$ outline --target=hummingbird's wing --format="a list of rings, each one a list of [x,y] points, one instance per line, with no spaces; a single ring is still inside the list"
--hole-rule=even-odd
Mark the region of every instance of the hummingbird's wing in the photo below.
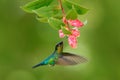
[[[61,65],[74,65],[86,62],[88,60],[83,57],[78,55],[77,55],[69,53],[62,53],[62,55],[60,56],[56,62],[56,64]]]

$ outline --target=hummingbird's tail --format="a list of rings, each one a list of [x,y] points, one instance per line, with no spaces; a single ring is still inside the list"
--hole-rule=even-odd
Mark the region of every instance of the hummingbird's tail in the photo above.
[[[35,68],[38,67],[46,64],[40,63],[36,65],[31,68]]]

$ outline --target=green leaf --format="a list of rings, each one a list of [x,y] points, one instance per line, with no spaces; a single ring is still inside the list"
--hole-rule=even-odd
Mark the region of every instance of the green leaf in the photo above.
[[[64,0],[65,3],[68,8],[71,9],[73,5],[75,9],[78,14],[81,15],[87,13],[88,9],[85,8],[80,6],[80,5],[69,0]]]
[[[64,34],[71,34],[71,32],[64,27],[62,26],[61,28]]]
[[[82,7],[78,5],[74,5],[75,8],[78,14],[82,15],[86,13],[87,13],[88,9]]]
[[[72,8],[72,3],[66,0],[64,0],[65,5],[70,9]]]
[[[30,2],[22,7],[23,10],[30,13],[33,13],[33,10],[35,10],[39,8],[44,6],[48,6],[53,0],[37,0]]]
[[[37,17],[37,20],[41,22],[46,23],[48,22],[48,18],[44,17],[44,18]]]
[[[38,9],[32,11],[35,13],[40,17],[56,17],[63,14],[60,14],[61,10],[58,8],[57,7],[59,6],[54,5],[52,6],[45,6]]]
[[[54,14],[52,10],[54,8],[51,6],[45,6],[38,9],[32,11],[37,14],[39,17],[49,17],[54,16]]]
[[[52,17],[48,19],[48,23],[55,29],[57,30],[61,29],[61,26],[64,25],[62,21],[58,19]]]
[[[78,17],[76,12],[75,9],[70,9],[72,10],[69,10],[66,16],[67,19],[73,19],[73,20],[77,18]]]

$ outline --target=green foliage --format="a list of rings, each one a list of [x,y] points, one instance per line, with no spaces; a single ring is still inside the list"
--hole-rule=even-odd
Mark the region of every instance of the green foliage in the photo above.
[[[69,9],[73,8],[73,5],[75,9],[79,15],[84,14],[89,10],[80,6],[80,5],[69,0],[64,0],[64,2]]]
[[[73,9],[69,10],[66,16],[67,19],[73,19],[73,20],[77,18],[78,16],[75,10],[76,9]]]
[[[29,3],[22,7],[26,12],[28,12],[32,13],[34,9],[35,10],[38,9],[44,6],[48,6],[53,0],[37,0],[35,1],[29,2]]]
[[[61,26],[64,25],[61,20],[60,20],[52,17],[48,19],[48,23],[55,29],[57,30],[61,29]]]
[[[50,24],[53,28],[58,30],[62,28],[60,27],[64,24],[61,19],[62,19],[63,15],[60,7],[58,3],[52,2],[55,0],[37,0],[30,2],[22,7],[23,10],[29,13],[34,13],[38,16],[37,20],[39,20],[41,22],[45,22]],[[78,17],[78,15],[84,14],[89,10],[87,9],[82,7],[78,4],[73,2],[74,1],[67,0],[65,0],[62,2],[64,7],[65,5],[67,9],[68,8],[65,12],[67,13],[66,16],[67,19],[77,19]],[[66,30],[64,30],[65,32],[66,34]],[[67,33],[69,33],[68,31]]]
[[[45,6],[40,8],[32,11],[35,13],[40,17],[50,17],[54,16],[54,14],[52,10],[53,6]]]
[[[71,32],[64,27],[62,26],[61,28],[64,34],[71,34]]]
[[[45,18],[37,17],[37,20],[41,22],[46,23],[48,22],[48,18],[44,17]]]
[[[59,6],[45,6],[38,9],[32,11],[40,17],[53,17],[57,16],[60,11],[59,7],[58,9],[57,7]]]

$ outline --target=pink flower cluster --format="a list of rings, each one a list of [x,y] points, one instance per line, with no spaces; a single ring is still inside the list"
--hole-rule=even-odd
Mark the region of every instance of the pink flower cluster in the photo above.
[[[84,24],[79,20],[78,19],[74,20],[67,20],[64,18],[63,17],[63,22],[66,24],[68,24],[74,27],[69,29],[68,30],[72,33],[70,34],[64,34],[61,28],[59,31],[59,36],[60,38],[64,38],[66,35],[68,37],[68,41],[69,45],[73,48],[77,48],[77,39],[80,35],[80,33],[78,29],[79,28],[83,26]]]

